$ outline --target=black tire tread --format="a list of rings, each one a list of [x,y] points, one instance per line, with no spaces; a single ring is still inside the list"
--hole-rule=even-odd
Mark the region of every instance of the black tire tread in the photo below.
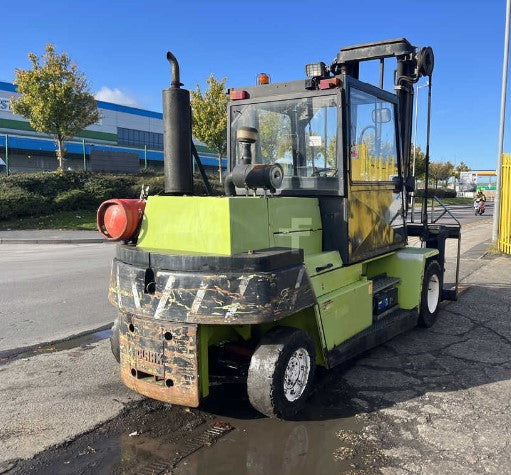
[[[418,324],[420,327],[429,328],[436,322],[442,290],[442,273],[440,265],[437,260],[432,260],[427,262],[424,275],[421,292],[421,300]],[[439,301],[435,310],[433,313],[430,312],[427,303],[428,284],[430,276],[434,273],[438,275],[440,286]]]
[[[247,388],[250,401],[253,407],[263,414],[269,417],[288,418],[297,413],[303,406],[310,393],[314,379],[315,369],[315,351],[313,343],[306,333],[297,329],[283,326],[274,328],[264,335],[252,357],[247,380]],[[281,357],[283,353],[289,353],[299,347],[305,347],[311,359],[311,366],[308,383],[301,397],[292,403],[286,400],[280,390],[282,385],[280,375],[284,374],[288,359],[285,354]]]

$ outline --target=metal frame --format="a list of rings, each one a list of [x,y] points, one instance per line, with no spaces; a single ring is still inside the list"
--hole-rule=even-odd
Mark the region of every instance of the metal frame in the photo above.
[[[287,83],[278,83],[280,86],[289,84],[293,86],[293,91],[284,93],[280,93],[280,89],[272,89],[279,92],[274,94],[271,92],[265,95],[257,95],[256,97],[228,102],[228,115],[227,142],[227,165],[229,172],[235,166],[232,147],[231,127],[232,119],[232,107],[239,106],[275,102],[313,97],[335,96],[338,108],[337,119],[337,154],[338,182],[337,191],[316,189],[315,190],[282,190],[284,194],[277,190],[277,194],[282,194],[287,195],[291,191],[294,196],[298,195],[305,196],[317,196],[321,195],[332,196],[345,196],[346,191],[346,164],[344,159],[339,167],[340,151],[342,159],[346,149],[344,126],[345,116],[344,118],[345,108],[343,105],[345,103],[344,86],[341,82],[341,87],[333,89],[322,90],[314,89],[307,89],[304,81],[295,81]],[[268,84],[266,91],[272,91]],[[302,89],[297,88],[300,84]]]
[[[396,150],[399,176],[403,175],[400,140],[399,128],[398,99],[396,95],[372,85],[358,80],[346,75],[346,80],[345,88],[347,92],[346,99],[346,111],[349,112],[350,105],[351,89],[353,88],[394,104],[394,128],[396,144]],[[350,184],[388,185],[394,183],[391,181],[361,181],[353,180],[351,173],[351,154],[349,149],[351,142],[351,127],[348,126],[345,151],[347,164],[349,161],[349,176]],[[350,118],[346,118],[348,125],[350,124]]]

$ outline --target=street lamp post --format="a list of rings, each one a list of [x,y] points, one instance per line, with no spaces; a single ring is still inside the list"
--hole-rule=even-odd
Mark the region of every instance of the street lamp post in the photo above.
[[[412,166],[412,175],[415,179],[416,157],[417,125],[418,121],[418,104],[419,92],[420,88],[429,86],[429,82],[428,82],[420,86],[418,85],[416,86],[415,109],[414,134],[414,148]],[[414,222],[415,193],[415,191],[412,191],[411,196],[411,221]],[[426,187],[428,186],[426,183]]]
[[[502,76],[501,98],[500,113],[499,141],[498,152],[496,186],[496,191],[494,201],[492,236],[492,240],[498,244],[499,234],[500,206],[501,177],[502,169],[502,160],[504,136],[505,117],[506,105],[507,74],[508,68],[509,44],[510,17],[511,15],[511,0],[507,0],[506,5],[506,19],[504,45],[504,52]]]

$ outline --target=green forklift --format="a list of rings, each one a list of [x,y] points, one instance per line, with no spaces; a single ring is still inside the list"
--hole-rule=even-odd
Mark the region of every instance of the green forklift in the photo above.
[[[111,240],[119,240],[111,272],[109,299],[120,311],[112,329],[112,351],[120,363],[121,378],[128,387],[148,397],[174,404],[195,407],[209,394],[210,385],[218,381],[244,381],[252,407],[269,417],[289,418],[301,410],[313,387],[316,366],[333,367],[418,325],[428,327],[434,325],[441,300],[456,299],[457,287],[444,282],[446,238],[460,239],[460,226],[429,223],[425,196],[420,223],[408,223],[409,195],[414,191],[415,179],[410,172],[411,134],[414,84],[423,76],[429,79],[428,126],[426,156],[429,161],[429,123],[434,56],[431,47],[417,48],[403,38],[342,48],[330,66],[322,62],[306,65],[306,79],[272,84],[265,73],[258,76],[258,85],[228,90],[228,168],[225,178],[225,196],[193,196],[192,157],[201,165],[192,142],[190,92],[181,87],[178,60],[169,52],[171,87],[163,91],[165,195],[144,197],[139,200],[108,200],[98,210],[98,229]],[[379,87],[359,80],[360,63],[373,60],[380,63]],[[394,93],[383,89],[385,60],[395,60]],[[408,245],[409,236],[420,237],[421,247]]]

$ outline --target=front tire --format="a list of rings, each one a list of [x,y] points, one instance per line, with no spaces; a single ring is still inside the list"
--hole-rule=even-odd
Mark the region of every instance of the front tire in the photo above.
[[[300,330],[288,327],[276,327],[264,335],[252,356],[248,372],[247,385],[249,400],[254,408],[268,417],[289,418],[301,410],[310,394],[314,380],[315,370],[315,351],[313,343],[306,333]]]
[[[436,322],[442,290],[442,273],[438,261],[433,260],[426,264],[423,281],[421,295],[421,300],[419,318],[418,322],[420,327],[429,328]]]

